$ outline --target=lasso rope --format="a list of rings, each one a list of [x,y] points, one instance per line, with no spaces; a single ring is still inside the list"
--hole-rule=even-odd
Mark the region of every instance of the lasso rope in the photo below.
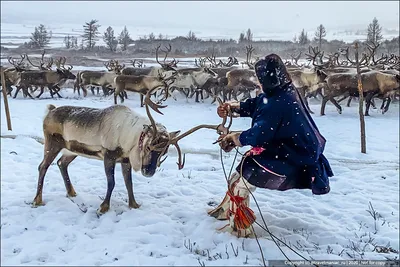
[[[279,245],[276,240],[277,240],[283,244],[293,252],[300,257],[305,260],[311,263],[312,262],[296,251],[283,241],[274,235],[269,229],[265,220],[263,216],[259,205],[254,195],[250,190],[245,181],[244,183],[247,189],[251,195],[256,205],[262,219],[264,226],[260,224],[256,221],[255,222],[259,227],[267,232],[278,248],[288,261],[292,263],[292,265],[297,266],[297,265],[293,263],[283,251]],[[244,160],[248,155],[240,153],[236,147],[236,151],[235,156],[231,168],[230,176],[238,154],[243,156],[240,166],[240,175],[239,179],[244,179],[242,173],[243,175],[243,168]],[[220,148],[220,159],[225,178],[227,182],[228,186],[228,193],[232,194],[231,190],[229,186],[229,179],[226,173],[222,155],[222,148]],[[252,230],[256,239],[256,241],[259,247],[263,262],[264,266],[266,266],[265,260],[264,258],[262,249],[257,236],[254,229],[253,225],[251,223]],[[239,205],[235,202],[239,210],[243,208]],[[259,164],[254,158],[252,158],[255,162]],[[313,265],[318,267],[318,265],[314,264]],[[245,211],[241,213],[246,214]],[[234,197],[232,200],[235,201]]]

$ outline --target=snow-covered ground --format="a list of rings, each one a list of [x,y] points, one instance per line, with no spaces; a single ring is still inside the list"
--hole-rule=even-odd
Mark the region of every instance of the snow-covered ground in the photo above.
[[[208,216],[209,203],[219,203],[226,192],[226,185],[219,157],[219,147],[211,144],[219,136],[212,130],[201,130],[180,141],[182,150],[187,153],[185,168],[179,171],[176,164],[176,151],[171,148],[167,159],[152,178],[146,178],[137,173],[133,177],[135,198],[142,207],[129,211],[126,201],[127,194],[119,164],[116,169],[116,184],[111,200],[111,210],[98,219],[96,211],[106,193],[106,180],[102,162],[84,158],[74,161],[69,168],[72,182],[78,194],[77,201],[85,203],[88,209],[85,214],[65,196],[65,188],[57,166],[51,165],[45,179],[43,198],[45,206],[32,209],[28,203],[35,197],[39,163],[43,156],[43,146],[31,138],[20,136],[16,140],[1,138],[1,265],[108,265],[146,265],[197,266],[201,264],[219,266],[240,266],[245,264],[256,266],[262,264],[259,248],[255,239],[239,239],[227,233],[220,233],[216,229],[225,225],[227,221],[218,221]],[[376,253],[373,246],[387,246],[399,251],[399,105],[394,103],[387,114],[382,115],[376,110],[371,110],[371,116],[366,118],[367,154],[360,154],[358,105],[354,101],[352,107],[343,107],[343,114],[339,115],[331,104],[327,105],[326,116],[312,115],[327,141],[325,154],[331,163],[335,176],[331,178],[331,193],[315,197],[309,190],[294,190],[283,192],[259,189],[254,193],[270,231],[308,259],[323,260],[346,259],[379,259],[394,258],[397,254]],[[90,95],[86,98],[74,96],[71,90],[65,90],[62,99],[51,99],[47,93],[37,100],[18,98],[9,100],[13,131],[7,131],[4,107],[1,107],[1,135],[9,134],[42,136],[42,121],[47,104],[87,106],[103,108],[112,104],[113,99]],[[156,120],[164,124],[170,131],[185,130],[199,124],[217,124],[221,121],[216,114],[216,106],[206,99],[204,104],[180,98],[176,101],[169,99],[163,115],[153,113]],[[256,225],[256,231],[266,260],[285,259],[268,234]],[[144,115],[146,109],[140,108],[138,95],[130,94],[124,104]],[[249,118],[237,118],[231,130],[247,129],[251,123]],[[231,168],[234,152],[222,155],[227,169]],[[301,259],[286,247],[281,247],[291,260]],[[369,202],[379,215],[376,222],[369,212]],[[318,113],[319,102],[311,99],[311,108]],[[251,206],[261,223],[261,217],[252,200]]]
[[[30,40],[31,34],[38,25],[29,24],[7,23],[1,22],[1,42],[5,48],[15,48],[15,44],[22,44]],[[168,38],[174,38],[178,36],[186,36],[190,30],[186,27],[175,28],[173,27],[147,27],[126,25],[132,39],[138,39],[148,35],[153,32],[157,36],[161,33],[164,37],[166,34]],[[68,35],[79,37],[83,34],[83,24],[60,24],[54,23],[50,25],[45,25],[47,30],[52,32],[52,38],[49,45],[51,47],[64,47],[63,43],[64,37]],[[232,38],[236,40],[239,36],[241,30],[231,30],[215,28],[215,29],[198,30],[192,29],[196,36],[205,40],[212,39],[216,40],[221,39],[228,39]],[[288,41],[299,35],[299,31],[294,31],[274,32],[268,31],[261,32],[259,31],[253,31],[253,40],[275,40]],[[340,30],[328,29],[326,39],[329,40],[341,40],[347,42],[352,42],[356,40],[362,40],[366,38],[366,34],[361,30],[360,33]],[[396,31],[388,31],[384,30],[382,34],[385,39],[391,39],[398,36],[398,27]],[[111,25],[117,35],[122,31],[125,25]],[[314,36],[315,29],[306,29],[308,36]],[[100,33],[103,33],[109,25],[103,25],[99,28]],[[98,39],[97,44],[104,45],[102,38]]]

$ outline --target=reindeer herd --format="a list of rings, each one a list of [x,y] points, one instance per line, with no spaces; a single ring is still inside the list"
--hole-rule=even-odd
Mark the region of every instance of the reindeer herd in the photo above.
[[[143,61],[131,60],[132,67],[120,64],[118,60],[111,60],[105,63],[106,71],[83,70],[73,73],[71,65],[65,66],[66,57],[44,60],[45,50],[38,63],[34,64],[27,54],[20,55],[21,59],[17,60],[9,56],[8,61],[13,67],[0,67],[4,74],[7,92],[10,96],[15,86],[14,99],[22,88],[23,96],[33,98],[32,93],[40,88],[40,92],[36,97],[41,97],[46,86],[52,97],[57,94],[61,98],[59,91],[64,87],[67,80],[74,80],[74,91],[87,97],[87,90],[89,86],[93,95],[97,86],[97,95],[100,87],[106,97],[114,93],[114,105],[120,97],[121,102],[128,98],[127,92],[139,93],[142,108],[144,96],[155,88],[163,88],[155,91],[154,96],[157,92],[164,97],[162,101],[170,97],[175,90],[183,94],[187,99],[195,96],[195,102],[199,102],[199,97],[203,100],[211,96],[214,102],[220,95],[224,101],[233,99],[238,100],[238,96],[242,95],[241,101],[250,97],[252,92],[257,93],[259,87],[253,66],[258,58],[253,58],[254,48],[250,45],[246,47],[246,60],[240,64],[236,57],[229,57],[227,62],[217,61],[214,53],[210,56],[195,59],[195,67],[189,68],[181,68],[177,66],[179,61],[174,59],[167,62],[168,55],[171,51],[171,44],[162,49],[160,44],[156,49],[155,58],[159,66],[143,67]],[[358,97],[358,89],[356,63],[349,54],[349,47],[341,49],[335,53],[324,57],[324,52],[315,47],[309,47],[309,51],[305,54],[309,64],[298,64],[302,51],[297,56],[291,55],[292,60],[285,62],[294,84],[299,91],[309,111],[313,113],[309,108],[307,99],[311,97],[317,98],[322,97],[320,114],[324,116],[326,103],[330,100],[341,115],[342,107],[338,104],[348,97],[347,107],[353,97]],[[359,63],[366,106],[365,115],[369,115],[369,108],[371,104],[375,109],[374,97],[382,99],[382,114],[387,111],[392,100],[398,98],[400,83],[400,59],[398,55],[383,55],[379,58],[375,57],[378,45],[372,44],[367,44],[367,50],[363,52]],[[159,59],[159,52],[165,53],[163,61]]]

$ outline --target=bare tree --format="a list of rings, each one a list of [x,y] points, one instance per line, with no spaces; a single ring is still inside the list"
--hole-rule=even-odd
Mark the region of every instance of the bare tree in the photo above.
[[[321,50],[322,42],[323,38],[326,37],[326,31],[325,27],[321,24],[317,27],[317,29],[315,33],[315,41],[317,41],[319,45],[319,49]]]
[[[101,25],[97,24],[98,20],[93,19],[89,22],[86,22],[84,26],[83,25],[84,31],[84,32],[82,36],[83,37],[83,41],[86,42],[87,46],[87,47],[90,51],[95,45],[98,40],[98,37],[99,33],[98,29],[100,26]]]
[[[304,45],[309,43],[308,35],[305,31],[304,29],[303,29],[300,34],[298,38],[298,41],[300,45]]]
[[[367,41],[370,42],[377,44],[379,44],[383,37],[381,33],[382,32],[382,28],[379,23],[377,19],[376,20],[376,16],[370,24],[369,23],[367,34]]]
[[[160,33],[158,36],[159,41],[160,40],[163,40],[163,35]]]
[[[35,27],[35,31],[33,32],[31,37],[30,40],[30,44],[32,47],[39,48],[43,48],[49,44],[51,37],[51,30],[50,33],[48,32],[43,24],[41,24],[37,27]]]
[[[126,27],[126,25],[120,34],[118,38],[119,44],[121,45],[121,49],[124,51],[126,50],[129,44],[133,42],[127,29]]]
[[[104,33],[103,38],[103,39],[106,44],[106,45],[110,50],[112,52],[116,51],[116,47],[117,49],[118,42],[114,34],[114,31],[112,27],[110,26],[109,26]]]

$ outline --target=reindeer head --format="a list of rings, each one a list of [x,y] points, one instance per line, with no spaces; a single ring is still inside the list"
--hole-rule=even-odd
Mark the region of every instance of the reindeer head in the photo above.
[[[318,78],[318,82],[320,82],[320,83],[325,81],[325,80],[328,76],[325,71],[317,69],[316,72]]]
[[[76,75],[74,75],[71,71],[73,67],[74,66],[70,65],[66,68],[65,67],[66,57],[60,57],[59,59],[55,61],[56,68],[57,72],[58,73],[65,79],[72,79],[72,80],[76,79]]]
[[[157,169],[166,158],[162,159],[162,157],[166,155],[168,151],[169,145],[170,140],[177,136],[181,132],[179,131],[169,133],[166,128],[162,125],[158,123],[154,123],[154,125],[152,120],[151,125],[145,125],[139,141],[140,158],[142,159],[140,168],[143,176],[148,177],[152,177]]]
[[[218,75],[217,73],[212,70],[213,69],[206,67],[201,68],[203,69],[204,73],[211,75],[213,77],[217,77]]]

